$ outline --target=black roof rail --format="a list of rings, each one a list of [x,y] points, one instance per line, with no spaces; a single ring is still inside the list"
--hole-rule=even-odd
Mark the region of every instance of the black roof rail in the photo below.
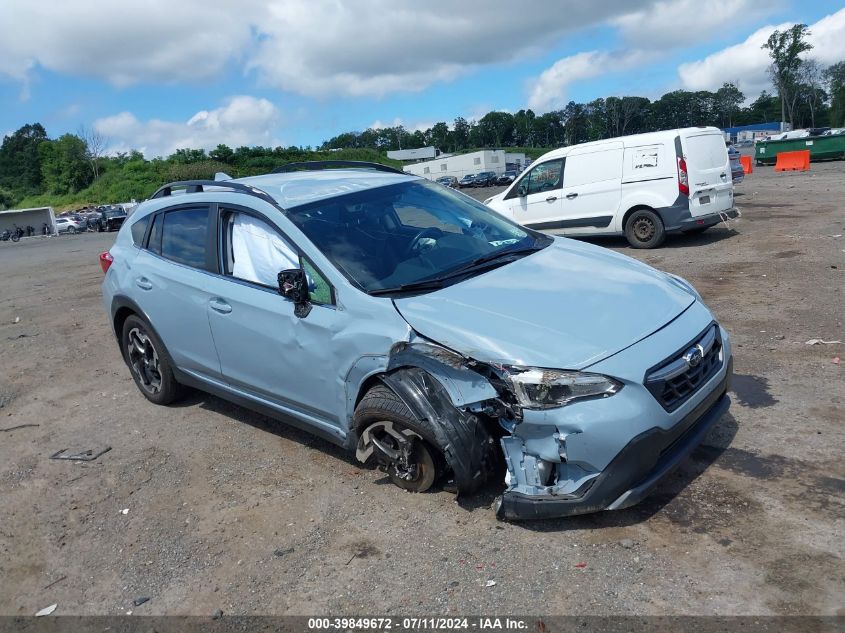
[[[239,193],[243,193],[257,197],[267,202],[280,209],[279,203],[268,193],[258,188],[242,183],[226,181],[202,180],[189,180],[187,181],[178,181],[169,183],[160,187],[149,199],[154,199],[171,196],[174,188],[185,188],[187,194],[204,192],[204,187],[210,187],[228,189]]]
[[[273,169],[271,173],[275,174],[280,173],[286,173],[301,170],[316,170],[339,167],[343,167],[363,169],[369,169],[406,175],[404,172],[392,167],[378,163],[365,161],[335,160],[327,160],[323,161],[310,161],[289,163]]]

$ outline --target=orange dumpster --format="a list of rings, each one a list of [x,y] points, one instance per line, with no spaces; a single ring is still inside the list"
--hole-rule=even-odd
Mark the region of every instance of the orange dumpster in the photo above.
[[[746,175],[753,173],[752,161],[752,156],[740,156],[740,162],[743,168],[745,176]]]
[[[789,171],[787,170],[804,171],[810,169],[810,150],[799,150],[801,151],[781,152],[776,155],[775,171]]]

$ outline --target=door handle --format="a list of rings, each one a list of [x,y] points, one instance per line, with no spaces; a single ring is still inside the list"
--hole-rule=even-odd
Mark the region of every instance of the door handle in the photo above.
[[[570,193],[566,195],[566,198],[571,200],[572,199],[576,198],[578,195],[578,193]]]
[[[557,197],[555,196],[550,196],[545,199],[548,202],[553,202],[557,200]]]
[[[209,301],[209,306],[214,310],[218,312],[223,314],[227,314],[232,312],[232,308],[230,304],[219,298],[214,298]]]
[[[136,285],[144,290],[150,290],[153,288],[153,284],[145,277],[140,277],[136,279]]]

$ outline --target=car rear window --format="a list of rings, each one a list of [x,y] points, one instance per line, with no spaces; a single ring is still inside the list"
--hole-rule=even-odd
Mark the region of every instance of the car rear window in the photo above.
[[[204,207],[195,209],[182,209],[167,212],[164,216],[164,222],[162,228],[161,251],[162,256],[179,263],[198,268],[206,268],[206,246],[208,234],[208,211]]]

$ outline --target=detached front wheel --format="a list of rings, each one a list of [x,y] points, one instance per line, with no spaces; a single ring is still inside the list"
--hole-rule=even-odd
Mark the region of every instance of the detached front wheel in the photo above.
[[[639,209],[631,214],[628,219],[625,226],[625,236],[631,246],[635,248],[644,249],[649,249],[658,247],[665,241],[665,231],[663,223],[659,215],[651,209]]]

